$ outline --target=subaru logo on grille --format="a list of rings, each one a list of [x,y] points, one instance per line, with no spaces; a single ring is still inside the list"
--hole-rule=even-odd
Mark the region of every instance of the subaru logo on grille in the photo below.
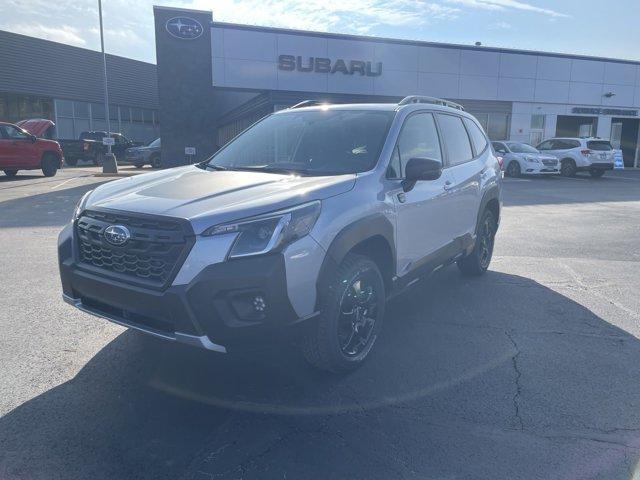
[[[111,244],[115,246],[121,246],[127,243],[131,236],[130,232],[125,226],[119,225],[109,225],[104,231],[104,236],[106,241]]]
[[[168,33],[177,38],[182,39],[195,39],[201,36],[203,32],[203,27],[197,20],[187,17],[175,17],[168,20],[165,26]]]

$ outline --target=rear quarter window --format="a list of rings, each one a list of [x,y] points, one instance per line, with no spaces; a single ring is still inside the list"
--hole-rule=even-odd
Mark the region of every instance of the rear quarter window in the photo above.
[[[613,148],[609,141],[588,141],[587,144],[587,148],[596,151],[609,151],[613,149]]]
[[[476,124],[476,123],[466,118],[463,120],[466,126],[473,145],[474,146],[475,154],[478,155],[484,151],[487,146],[487,140],[484,134],[481,130]]]

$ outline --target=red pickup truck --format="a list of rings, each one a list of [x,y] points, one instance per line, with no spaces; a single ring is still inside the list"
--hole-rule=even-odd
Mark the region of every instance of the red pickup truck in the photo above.
[[[9,177],[15,176],[19,170],[30,170],[41,169],[44,175],[48,177],[54,176],[59,168],[61,168],[63,160],[63,155],[60,145],[55,141],[36,137],[37,132],[30,133],[14,124],[4,122],[0,122],[0,169]]]

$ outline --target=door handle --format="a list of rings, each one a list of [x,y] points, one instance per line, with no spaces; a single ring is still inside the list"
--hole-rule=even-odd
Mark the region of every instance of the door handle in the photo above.
[[[452,190],[453,186],[452,182],[447,180],[443,186],[443,189],[446,191]]]

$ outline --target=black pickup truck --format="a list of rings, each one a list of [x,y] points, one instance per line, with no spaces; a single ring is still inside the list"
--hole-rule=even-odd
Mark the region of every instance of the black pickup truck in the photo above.
[[[80,160],[92,162],[95,165],[102,165],[104,157],[107,151],[107,146],[102,144],[102,139],[107,136],[107,132],[103,131],[87,131],[81,133],[78,140],[59,140],[65,159],[65,163],[72,166],[76,165]],[[132,147],[140,145],[140,143],[134,142],[128,139],[123,135],[119,133],[111,133],[111,137],[115,139],[115,143],[112,147],[112,153],[115,155],[118,162],[124,161],[126,149]]]
[[[102,139],[107,136],[107,132],[103,131],[85,131],[81,133],[78,140],[57,139],[55,124],[53,121],[46,119],[26,119],[17,123],[17,125],[39,138],[52,139],[57,140],[62,149],[64,157],[64,161],[66,165],[74,166],[80,161],[86,161],[91,162],[95,165],[101,166],[108,147],[102,144]],[[124,162],[126,157],[125,153],[128,148],[143,145],[141,142],[133,142],[120,133],[110,133],[116,143],[112,147],[112,153],[114,153],[118,162]]]

